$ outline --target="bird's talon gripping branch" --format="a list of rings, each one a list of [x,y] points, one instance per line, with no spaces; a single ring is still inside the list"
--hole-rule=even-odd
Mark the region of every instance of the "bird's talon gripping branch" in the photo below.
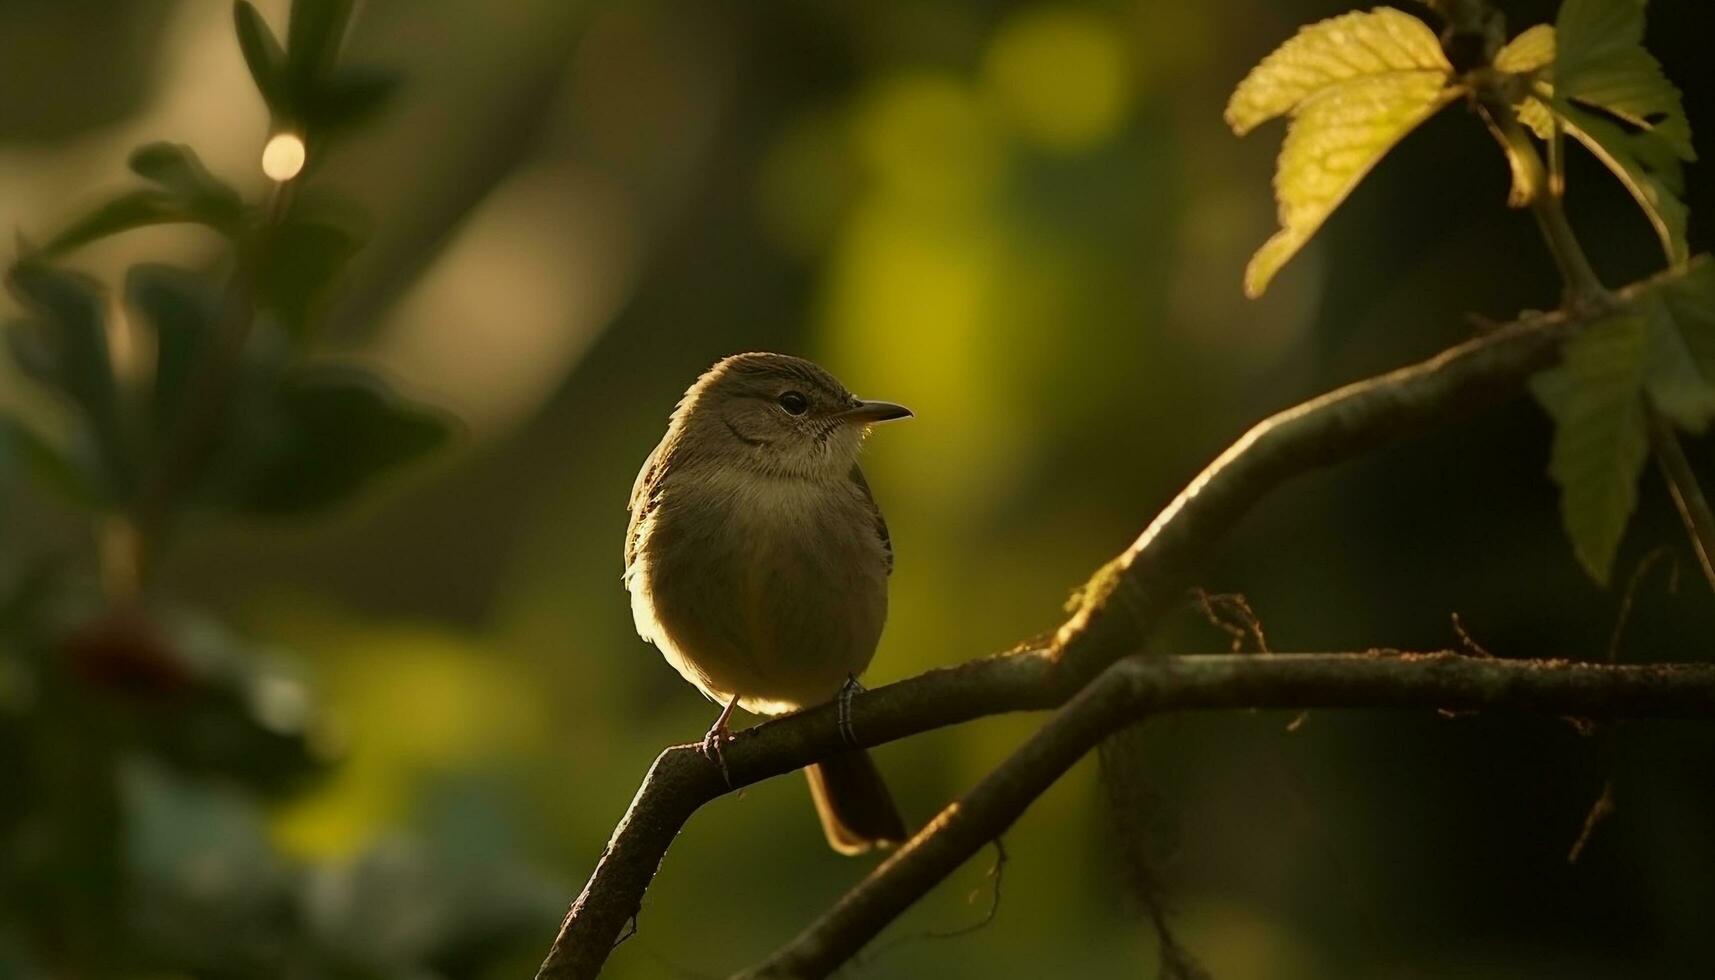
[[[722,746],[734,738],[729,722],[737,703],[738,698],[735,694],[727,703],[700,743],[699,751],[717,765],[728,788],[733,788],[729,770],[725,762]]]

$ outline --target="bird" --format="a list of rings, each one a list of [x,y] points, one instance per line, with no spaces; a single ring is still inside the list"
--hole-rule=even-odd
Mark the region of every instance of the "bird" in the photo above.
[[[751,352],[724,357],[699,376],[672,410],[665,435],[644,462],[631,490],[623,576],[637,630],[685,680],[723,708],[701,745],[725,769],[719,746],[732,737],[729,723],[735,707],[760,715],[777,715],[839,699],[843,710],[875,653],[885,622],[893,551],[889,530],[857,460],[872,426],[913,415],[901,404],[857,398],[829,372],[807,359],[779,353]],[[854,747],[806,768],[811,794],[829,845],[840,854],[854,855],[905,840],[906,826],[877,767],[866,750]]]

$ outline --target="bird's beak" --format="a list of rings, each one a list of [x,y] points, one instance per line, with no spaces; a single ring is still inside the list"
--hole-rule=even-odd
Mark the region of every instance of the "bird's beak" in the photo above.
[[[835,416],[843,421],[864,424],[870,424],[911,417],[913,413],[904,406],[886,401],[860,400],[851,408]]]

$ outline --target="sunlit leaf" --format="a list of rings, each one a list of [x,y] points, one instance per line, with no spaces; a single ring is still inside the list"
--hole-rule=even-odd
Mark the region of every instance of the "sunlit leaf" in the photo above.
[[[213,176],[203,165],[193,150],[184,144],[157,142],[138,147],[130,157],[130,167],[136,173],[158,184],[181,199],[209,225],[231,231],[236,229],[243,212],[243,204],[238,192]]]
[[[1226,107],[1225,120],[1241,136],[1261,123],[1291,111],[1309,99],[1344,82],[1360,79],[1393,79],[1413,91],[1422,91],[1431,77],[1440,87],[1453,70],[1434,32],[1420,19],[1391,8],[1378,8],[1370,12],[1353,12],[1306,26],[1257,65],[1238,86]]]
[[[1515,127],[1508,127],[1497,121],[1491,108],[1487,106],[1479,106],[1480,115],[1501,147],[1508,163],[1511,177],[1507,204],[1511,207],[1521,208],[1530,204],[1537,194],[1544,175],[1539,155],[1527,136]],[[1551,134],[1543,136],[1550,139]]]
[[[1559,12],[1554,76],[1557,95],[1570,101],[1600,108],[1658,138],[1680,159],[1694,160],[1690,128],[1678,89],[1667,79],[1658,62],[1644,47],[1644,0],[1566,0]]]
[[[1648,317],[1629,310],[1586,327],[1566,344],[1562,364],[1537,374],[1531,381],[1531,390],[1556,423],[1548,472],[1561,489],[1561,516],[1578,559],[1597,582],[1606,585],[1623,533],[1636,505],[1637,483],[1650,449],[1643,394],[1650,333]]]
[[[242,481],[225,496],[231,506],[249,513],[286,515],[317,510],[344,500],[383,476],[444,446],[453,430],[446,416],[402,398],[375,376],[354,368],[305,369],[287,376],[278,389],[274,405]]]
[[[1500,71],[1517,74],[1527,74],[1553,64],[1556,56],[1556,28],[1551,24],[1538,24],[1522,32],[1497,52],[1492,62],[1493,67]]]
[[[1502,72],[1532,76],[1523,96],[1513,105],[1519,120],[1545,142],[1553,138],[1555,126],[1553,114],[1543,102],[1532,93],[1538,92],[1551,93],[1553,69],[1556,53],[1556,30],[1553,25],[1538,24],[1522,32],[1495,54],[1492,66]]]
[[[1656,232],[1669,262],[1680,263],[1688,258],[1689,250],[1686,239],[1688,208],[1675,194],[1673,188],[1679,177],[1676,160],[1651,153],[1653,136],[1647,133],[1628,133],[1617,124],[1595,113],[1577,108],[1557,95],[1549,103],[1566,131],[1595,155],[1622,183],[1644,211]]]
[[[1245,294],[1259,297],[1275,273],[1295,254],[1378,161],[1406,134],[1463,90],[1449,83],[1452,69],[1435,35],[1421,20],[1388,7],[1369,12],[1346,14],[1304,28],[1251,71],[1234,92],[1225,112],[1228,124],[1240,135],[1277,116],[1290,112],[1292,119],[1276,172],[1275,187],[1282,227],[1253,257],[1245,273]]]
[[[1252,297],[1260,296],[1276,272],[1316,232],[1329,215],[1401,138],[1460,93],[1459,89],[1446,86],[1443,76],[1431,73],[1392,73],[1349,80],[1307,101],[1295,111],[1278,164],[1275,182],[1281,228],[1252,258],[1245,272],[1245,293]]]
[[[235,27],[240,47],[253,80],[265,102],[277,114],[285,108],[285,77],[286,55],[275,35],[249,0],[237,0],[234,6]]]

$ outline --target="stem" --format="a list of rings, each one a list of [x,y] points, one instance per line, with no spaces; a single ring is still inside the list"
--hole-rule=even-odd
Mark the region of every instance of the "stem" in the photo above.
[[[1511,207],[1529,206],[1563,282],[1563,305],[1575,312],[1592,312],[1612,303],[1612,297],[1601,283],[1569,224],[1561,204],[1561,181],[1558,154],[1553,155],[1552,166],[1546,166],[1532,139],[1521,124],[1505,92],[1486,92],[1479,103],[1479,109],[1491,132],[1506,154],[1513,173],[1514,186],[1508,200]]]
[[[1599,306],[1609,300],[1609,294],[1601,283],[1577,239],[1567,219],[1559,197],[1549,192],[1545,183],[1532,197],[1530,206],[1539,228],[1560,272],[1566,291],[1567,304],[1575,309]]]
[[[1651,405],[1646,409],[1653,451],[1711,589],[1715,589],[1715,515],[1703,493],[1677,434],[1666,418]]]

